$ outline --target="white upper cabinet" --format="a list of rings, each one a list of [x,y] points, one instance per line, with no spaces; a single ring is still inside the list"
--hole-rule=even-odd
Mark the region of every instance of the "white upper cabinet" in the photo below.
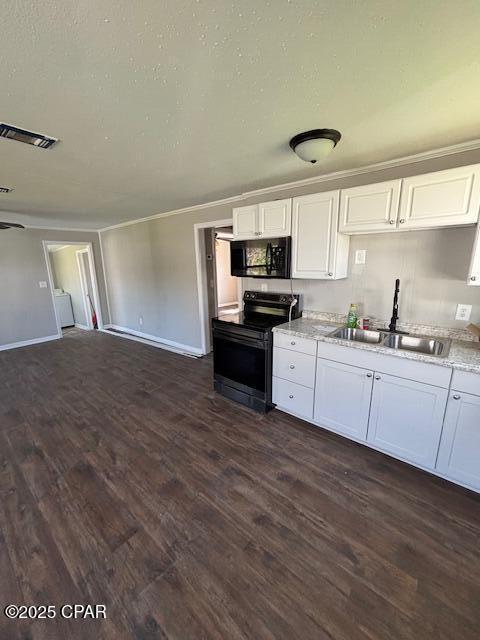
[[[233,232],[235,239],[249,239],[257,237],[258,231],[258,205],[252,205],[250,206],[239,207],[233,209]]]
[[[479,223],[476,230],[474,243],[470,266],[469,270],[467,284],[474,286],[480,286],[480,223]]]
[[[384,374],[375,373],[367,440],[371,444],[400,458],[431,469],[435,467],[448,391],[434,386]]]
[[[474,165],[446,170],[403,179],[400,204],[399,221],[400,228],[411,229],[418,229],[471,224],[478,222],[480,199],[480,169],[478,165]]]
[[[452,391],[449,398],[437,463],[437,471],[452,479],[468,485],[480,491],[480,396]]]
[[[341,195],[339,231],[343,233],[353,234],[392,231],[396,231],[400,197],[401,179],[366,185],[342,190]]]
[[[235,208],[233,210],[233,230],[234,238],[239,240],[244,239],[269,238],[290,236],[291,232],[291,216],[292,200],[289,198],[247,206]]]
[[[258,221],[260,236],[265,238],[274,237],[282,237],[291,235],[291,220],[292,200],[289,198],[259,204]]]
[[[338,279],[347,277],[349,237],[338,233],[338,219],[340,192],[337,190],[298,197],[293,199],[292,231],[292,277],[308,279]]]

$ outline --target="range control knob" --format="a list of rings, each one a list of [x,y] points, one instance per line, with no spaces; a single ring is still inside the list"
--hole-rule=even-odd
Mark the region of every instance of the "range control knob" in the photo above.
[[[250,293],[246,292],[244,297],[247,299],[250,298]]]
[[[287,297],[285,296],[281,296],[280,298],[280,302],[287,302]]]

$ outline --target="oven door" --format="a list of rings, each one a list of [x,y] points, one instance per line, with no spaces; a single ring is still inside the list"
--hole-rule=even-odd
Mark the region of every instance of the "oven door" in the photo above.
[[[270,378],[271,374],[271,362],[270,335],[265,339],[256,338],[236,332],[232,333],[215,328],[213,334],[214,373],[215,380],[234,387],[239,390],[260,398],[265,398],[269,396],[271,388]]]

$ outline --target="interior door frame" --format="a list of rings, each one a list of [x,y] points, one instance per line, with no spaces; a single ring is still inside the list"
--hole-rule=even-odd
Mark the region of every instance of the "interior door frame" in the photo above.
[[[87,299],[88,291],[88,287],[83,256],[86,253],[88,257],[88,249],[80,249],[76,251],[76,257],[80,280],[84,310],[86,321],[86,325],[88,328],[88,330],[93,330],[94,326],[93,325],[91,314],[91,310]]]
[[[211,350],[211,345],[209,321],[208,306],[208,286],[206,268],[206,253],[204,228],[216,228],[228,226],[233,226],[233,218],[230,218],[194,224],[194,239],[197,281],[198,304],[200,323],[201,353],[206,356]],[[241,278],[238,278],[237,288],[239,295],[239,302],[241,301],[242,293],[242,287]]]
[[[101,309],[97,277],[93,252],[93,246],[92,242],[84,241],[58,240],[43,240],[42,242],[47,269],[52,305],[57,326],[58,336],[62,338],[62,330],[56,310],[54,296],[54,284],[48,247],[50,245],[73,246],[79,246],[86,247],[86,252],[87,250],[91,276],[95,309],[97,317],[98,329],[103,330],[104,326]],[[87,322],[89,316],[87,314]]]

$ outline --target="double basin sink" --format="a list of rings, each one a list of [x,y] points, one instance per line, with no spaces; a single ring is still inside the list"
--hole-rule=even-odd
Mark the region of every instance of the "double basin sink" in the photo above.
[[[450,350],[451,340],[447,338],[438,339],[429,337],[406,335],[373,330],[354,329],[343,327],[333,332],[330,337],[344,340],[381,346],[396,349],[410,351],[426,355],[440,357],[446,357]]]

